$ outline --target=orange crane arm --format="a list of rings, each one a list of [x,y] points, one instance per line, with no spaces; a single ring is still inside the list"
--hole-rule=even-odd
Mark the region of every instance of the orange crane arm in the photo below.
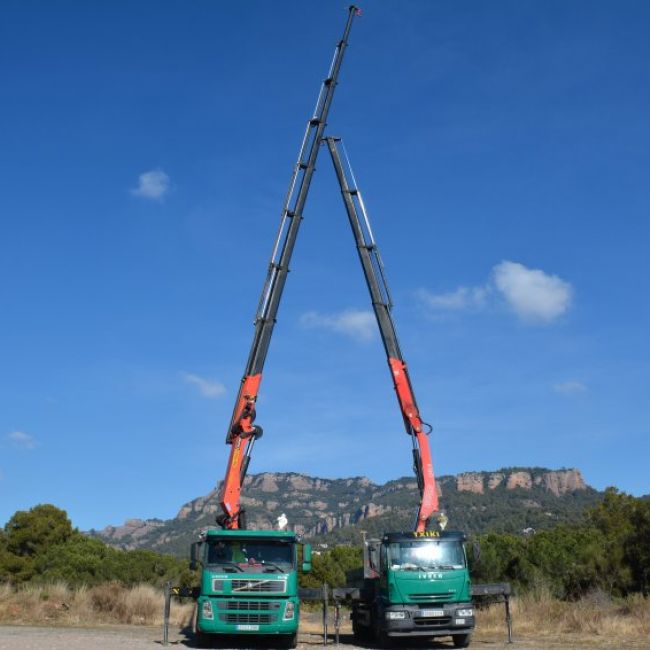
[[[346,24],[341,40],[337,44],[328,75],[323,81],[313,115],[308,121],[281,214],[280,226],[256,314],[254,336],[248,360],[226,437],[226,443],[232,445],[219,498],[223,513],[216,521],[226,529],[245,528],[245,519],[240,500],[241,489],[245,478],[255,441],[262,435],[262,428],[253,424],[256,415],[255,408],[264,365],[270,343],[280,301],[289,269],[289,265],[296,240],[322,139],[354,17],[361,12],[356,6],[350,6]]]
[[[391,315],[392,301],[386,280],[383,263],[374,238],[361,193],[358,188],[348,159],[348,167],[352,185],[348,181],[337,147],[338,138],[327,137],[326,142],[330,152],[353,234],[385,350],[406,431],[411,436],[413,448],[413,466],[420,494],[420,500],[414,529],[418,532],[424,531],[430,518],[439,508],[438,497],[428,436],[432,428],[422,420],[413,391],[406,363],[401,352],[394,323]]]

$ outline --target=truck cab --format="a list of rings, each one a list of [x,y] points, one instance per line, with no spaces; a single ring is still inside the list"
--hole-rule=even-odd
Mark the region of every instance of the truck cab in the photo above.
[[[295,648],[299,619],[298,578],[298,541],[294,532],[286,531],[218,530],[206,530],[192,548],[191,568],[201,568],[200,588],[194,624],[196,638],[200,646],[216,640],[213,635],[245,634],[281,636],[286,647]],[[311,546],[303,545],[301,570],[306,572],[311,570]]]
[[[388,532],[379,540],[367,540],[364,550],[364,586],[352,610],[353,629],[357,637],[372,636],[385,646],[390,644],[391,638],[411,636],[435,637],[451,636],[456,647],[465,647],[469,644],[475,621],[471,595],[469,571],[464,546],[467,537],[461,532]]]

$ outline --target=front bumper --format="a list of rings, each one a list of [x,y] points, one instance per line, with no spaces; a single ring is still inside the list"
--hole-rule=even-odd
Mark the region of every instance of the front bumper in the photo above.
[[[256,635],[289,635],[297,632],[299,619],[299,602],[297,598],[267,599],[263,601],[253,602],[249,599],[235,599],[207,596],[203,596],[198,599],[197,628],[200,632],[210,634],[239,635],[243,634]],[[292,602],[294,606],[293,617],[289,619],[285,618],[286,607],[288,602]],[[212,618],[205,616],[204,605],[206,601],[210,601],[212,612]]]
[[[475,616],[459,615],[459,610],[473,610],[472,603],[455,603],[451,605],[447,604],[443,606],[422,608],[417,606],[401,605],[387,607],[383,613],[383,620],[384,632],[390,637],[411,636],[442,636],[471,633],[475,625]],[[393,613],[404,612],[404,618],[386,618],[389,612]]]

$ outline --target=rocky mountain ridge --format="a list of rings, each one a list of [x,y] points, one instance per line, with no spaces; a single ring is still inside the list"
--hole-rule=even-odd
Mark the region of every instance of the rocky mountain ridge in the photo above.
[[[267,473],[249,475],[245,481],[242,500],[251,529],[271,529],[280,514],[285,512],[293,529],[309,538],[329,538],[333,541],[345,541],[359,535],[360,526],[369,532],[384,529],[410,528],[417,501],[417,486],[414,478],[402,478],[378,485],[366,477],[327,479],[296,473]],[[450,525],[471,532],[516,529],[520,525],[544,526],[571,519],[571,514],[595,502],[599,494],[587,485],[578,469],[506,468],[491,472],[470,472],[438,478],[437,486],[442,506],[450,517]],[[218,511],[219,485],[206,495],[185,503],[174,519],[130,519],[120,526],[111,526],[89,533],[113,545],[125,548],[146,548],[182,554],[201,529],[213,525]]]
[[[482,494],[487,490],[493,490],[504,484],[507,490],[512,490],[516,488],[530,489],[534,486],[540,486],[558,496],[579,490],[586,490],[587,486],[579,470],[573,469],[545,471],[537,473],[526,470],[512,471],[508,473],[504,471],[492,472],[472,472],[460,474],[456,478],[456,489],[460,492],[464,491]]]

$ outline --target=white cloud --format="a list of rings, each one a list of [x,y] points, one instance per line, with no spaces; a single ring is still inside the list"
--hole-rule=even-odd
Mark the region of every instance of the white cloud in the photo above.
[[[503,299],[508,307],[523,321],[529,323],[548,323],[563,315],[570,307],[573,291],[572,286],[557,276],[548,274],[538,269],[531,269],[517,262],[503,261],[493,267],[490,278],[485,285],[473,287],[462,286],[451,292],[435,294],[426,289],[419,289],[415,296],[430,310],[436,313],[454,311],[478,311],[486,308],[499,297]]]
[[[426,289],[420,289],[415,293],[421,301],[430,308],[444,310],[451,310],[478,309],[484,306],[486,302],[486,298],[489,292],[489,287],[466,287],[462,286],[452,292],[439,294],[435,294]]]
[[[201,395],[210,399],[215,399],[225,394],[226,390],[224,385],[219,382],[207,379],[191,373],[183,372],[182,371],[181,376],[186,383],[196,387]]]
[[[530,269],[519,263],[504,261],[494,267],[493,272],[495,286],[501,293],[510,307],[524,321],[551,322],[566,312],[570,305],[572,296],[572,289],[571,285],[557,276],[548,274],[538,269]]]
[[[587,390],[587,386],[583,383],[579,381],[567,381],[553,385],[553,390],[558,393],[565,395],[573,395],[583,393]]]
[[[338,313],[328,314],[324,314],[314,311],[310,311],[303,314],[300,318],[300,323],[303,327],[312,328],[324,329],[343,334],[355,339],[366,341],[370,340],[377,334],[377,328],[375,316],[373,312],[368,310],[348,309]]]
[[[149,199],[160,200],[166,195],[169,190],[170,180],[169,176],[162,170],[150,170],[139,175],[138,187],[131,190],[131,195]]]
[[[15,447],[17,447],[28,450],[32,450],[36,448],[38,444],[36,440],[30,435],[24,432],[20,431],[15,431],[8,434],[7,438],[8,437]]]

